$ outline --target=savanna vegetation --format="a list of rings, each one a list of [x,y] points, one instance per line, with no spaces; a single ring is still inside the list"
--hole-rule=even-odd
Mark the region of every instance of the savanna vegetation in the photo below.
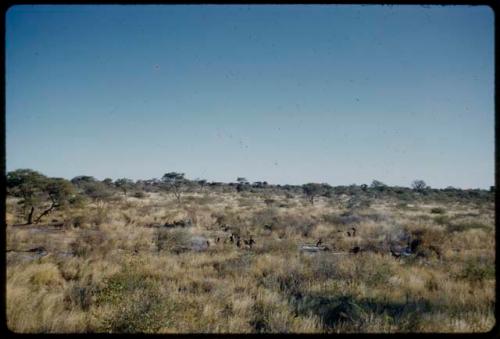
[[[232,184],[187,179],[182,173],[169,172],[158,179],[134,181],[126,178],[98,180],[90,176],[81,176],[68,180],[49,177],[28,169],[7,172],[6,227],[6,285],[7,326],[14,332],[30,333],[51,332],[175,333],[194,332],[229,333],[422,332],[488,332],[495,323],[495,227],[494,190],[433,189],[420,180],[410,183],[411,187],[392,187],[374,179],[371,185],[332,186],[313,182],[302,186],[251,183],[241,176]]]

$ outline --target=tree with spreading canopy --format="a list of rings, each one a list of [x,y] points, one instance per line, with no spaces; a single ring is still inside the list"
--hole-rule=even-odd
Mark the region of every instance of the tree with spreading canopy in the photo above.
[[[236,190],[239,192],[245,191],[249,187],[249,183],[247,179],[243,177],[237,177],[236,182],[237,180]]]
[[[162,182],[165,188],[173,194],[176,198],[179,203],[181,200],[181,195],[183,191],[185,184],[186,186],[187,180],[184,176],[184,173],[170,172],[165,174],[164,174],[162,178]]]
[[[134,187],[134,183],[133,180],[125,178],[120,178],[122,179],[117,179],[115,182],[115,186],[123,191],[124,195],[126,196],[128,191],[132,189]]]
[[[370,186],[373,189],[375,189],[379,191],[383,191],[387,186],[386,184],[382,182],[377,180],[373,180]]]
[[[50,178],[36,171],[29,169],[19,169],[7,173],[7,185],[8,193],[21,198],[20,203],[22,205],[27,224],[31,224],[40,222],[42,218],[57,209],[60,209],[70,204],[75,197],[76,193],[74,186],[68,181],[62,178]],[[37,217],[37,210],[41,210]]]
[[[428,188],[427,184],[422,180],[415,180],[412,182],[412,186],[413,190],[420,192],[423,191]]]
[[[104,184],[109,187],[112,187],[113,185],[113,180],[110,178],[106,178],[101,182]]]
[[[314,198],[318,196],[321,196],[329,194],[331,190],[331,186],[327,184],[309,183],[302,185],[302,189],[304,193],[308,198],[312,206],[314,203]]]
[[[113,192],[108,185],[98,180],[91,176],[81,175],[83,176],[78,176],[72,179],[71,178],[71,182],[85,195],[95,201],[102,201],[109,198],[113,195]]]

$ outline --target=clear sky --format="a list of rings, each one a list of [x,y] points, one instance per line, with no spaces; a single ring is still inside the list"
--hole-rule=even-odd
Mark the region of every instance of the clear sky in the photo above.
[[[367,184],[376,179],[390,185],[409,186],[414,179],[423,179],[432,187],[487,188],[494,183],[494,14],[489,7],[449,6],[356,6],[352,5],[194,6],[58,6],[14,6],[6,13],[6,166],[8,171],[20,168],[32,168],[50,176],[71,178],[78,175],[92,175],[99,179],[127,177],[134,179],[158,178],[168,171],[184,172],[188,178],[232,182],[239,176],[275,184],[302,184],[308,182],[325,182],[332,185]]]

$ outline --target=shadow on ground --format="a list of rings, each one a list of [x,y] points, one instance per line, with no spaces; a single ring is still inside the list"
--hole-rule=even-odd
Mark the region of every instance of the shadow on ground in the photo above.
[[[388,302],[363,299],[358,300],[352,296],[327,297],[316,295],[307,295],[303,296],[299,295],[292,298],[291,302],[295,309],[296,314],[310,314],[318,316],[322,321],[325,329],[333,329],[341,323],[355,330],[367,322],[371,314],[383,315],[389,324],[406,324],[405,330],[411,331],[415,329],[422,314],[431,312],[432,308],[430,302],[424,299],[416,300],[409,300],[405,302]]]

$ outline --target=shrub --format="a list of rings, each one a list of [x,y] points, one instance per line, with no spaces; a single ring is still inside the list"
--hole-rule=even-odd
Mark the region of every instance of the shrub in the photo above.
[[[323,280],[331,278],[341,278],[341,272],[338,267],[339,265],[339,260],[337,256],[325,255],[320,255],[314,260],[310,264],[310,265],[313,276]]]
[[[170,229],[160,228],[158,230],[156,243],[157,245],[158,251],[167,250],[174,250],[186,246],[189,240],[189,235],[187,231],[182,229]]]
[[[307,215],[297,214],[298,215],[291,214],[287,214],[282,216],[278,216],[275,220],[277,221],[273,225],[273,229],[280,230],[287,230],[292,233],[299,234],[307,237],[308,235],[316,224],[315,220],[311,216]]]
[[[44,286],[53,288],[56,287],[62,287],[64,280],[58,268],[55,264],[51,263],[43,263],[39,265],[28,266],[27,272],[31,272],[29,282],[35,286],[40,287]]]
[[[331,190],[331,188],[328,184],[308,183],[303,185],[302,184],[302,188],[304,193],[307,197],[312,206],[313,203],[314,205],[314,198],[320,196],[324,196],[328,194]]]
[[[448,224],[446,229],[450,232],[461,232],[466,231],[472,229],[481,229],[486,230],[490,228],[488,225],[478,222],[465,222],[461,223],[458,223]]]
[[[86,312],[90,308],[92,301],[92,295],[95,290],[89,287],[73,286],[67,290],[65,294],[64,299],[68,309],[72,309],[72,308],[76,307]]]
[[[251,219],[252,224],[259,227],[263,227],[265,225],[273,225],[273,229],[275,227],[278,222],[279,218],[279,216],[277,208],[272,207],[268,207],[268,208],[263,209],[256,212],[252,215],[252,221]]]
[[[97,322],[97,331],[128,333],[151,333],[156,332],[161,328],[169,325],[173,307],[172,303],[164,303],[161,297],[162,295],[158,283],[151,279],[131,270],[125,269],[125,270],[109,278],[104,288],[97,293],[96,300],[96,304],[102,310],[104,306],[110,306],[109,308],[104,307],[104,311],[99,312],[99,308],[94,314]]]
[[[495,279],[495,269],[494,265],[489,265],[481,262],[477,260],[470,259],[466,261],[466,264],[461,273],[460,278],[468,280],[474,284],[482,284],[484,280],[489,279]]]
[[[109,221],[108,214],[109,210],[106,208],[102,207],[98,207],[90,217],[90,221],[93,225],[98,226],[104,223]]]
[[[442,208],[438,207],[436,208],[432,208],[431,211],[432,214],[443,214],[447,212]]]
[[[342,323],[349,323],[353,325],[361,323],[367,315],[366,310],[358,303],[356,299],[349,295],[348,296],[330,297],[311,295],[307,295],[296,304],[297,313],[302,314],[315,314],[320,317],[324,325],[325,329],[332,329],[341,324]]]
[[[146,198],[148,196],[142,191],[138,191],[134,193],[133,196],[134,197],[140,199]]]
[[[41,221],[43,217],[56,210],[64,209],[71,203],[71,199],[75,196],[75,188],[71,182],[61,178],[49,178],[44,175],[29,169],[19,169],[19,170],[8,172],[6,185],[9,193],[22,199],[18,202],[23,208],[27,224],[37,223]]]
[[[102,251],[107,252],[108,248],[106,248],[107,241],[103,233],[95,232],[97,233],[91,232],[93,233],[86,234],[75,240],[70,243],[69,246],[72,253],[77,256],[85,257],[97,251],[102,252]]]
[[[371,202],[367,197],[363,197],[360,195],[355,194],[357,195],[352,196],[348,201],[346,207],[350,209],[366,209],[370,207],[371,206]]]

